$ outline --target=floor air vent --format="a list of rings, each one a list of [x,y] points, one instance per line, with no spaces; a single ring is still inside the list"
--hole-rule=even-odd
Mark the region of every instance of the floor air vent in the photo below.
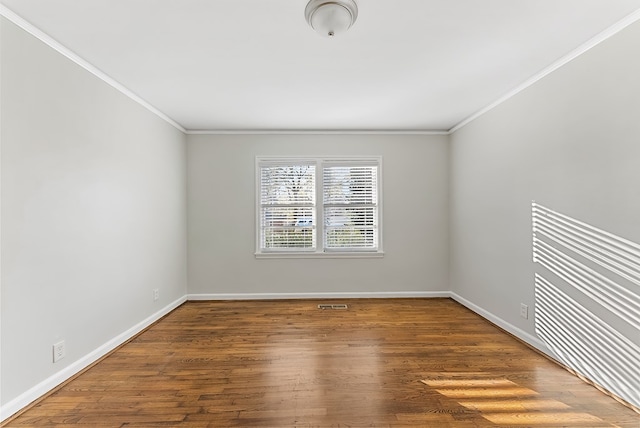
[[[349,307],[345,304],[319,304],[318,307],[318,309],[323,309],[321,310],[328,309],[336,309],[340,310],[341,309],[343,310],[348,308]]]

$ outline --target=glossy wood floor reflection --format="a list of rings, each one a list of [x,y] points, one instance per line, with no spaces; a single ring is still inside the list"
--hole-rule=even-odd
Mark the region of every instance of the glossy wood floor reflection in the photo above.
[[[414,427],[557,426],[572,427],[639,427],[640,416],[533,351],[450,299],[361,299],[336,302],[328,300],[188,302],[116,352],[8,424],[12,427],[84,426],[91,427],[364,427],[407,426]],[[318,303],[348,303],[348,310],[319,310]]]

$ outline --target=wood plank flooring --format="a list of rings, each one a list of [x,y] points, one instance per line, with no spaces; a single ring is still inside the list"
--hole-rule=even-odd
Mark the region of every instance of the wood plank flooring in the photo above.
[[[163,427],[168,426],[191,427],[490,427],[640,427],[640,416],[532,350],[450,299],[352,299],[343,301],[319,300],[188,302],[117,351],[6,425],[10,427]],[[317,310],[318,303],[348,303],[347,310]]]

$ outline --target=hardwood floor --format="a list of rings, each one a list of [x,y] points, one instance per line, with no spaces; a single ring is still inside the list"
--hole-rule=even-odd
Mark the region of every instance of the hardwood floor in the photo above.
[[[117,351],[6,425],[10,427],[88,426],[113,427],[373,427],[396,426],[427,427],[551,426],[576,427],[640,427],[640,416],[532,350],[450,299],[357,299],[339,301],[350,305],[347,310],[317,309],[317,304],[338,302],[322,300],[188,302]]]

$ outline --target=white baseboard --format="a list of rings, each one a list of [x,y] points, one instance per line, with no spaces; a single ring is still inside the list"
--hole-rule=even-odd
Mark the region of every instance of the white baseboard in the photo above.
[[[183,296],[119,335],[115,337],[93,351],[31,388],[12,400],[8,402],[0,408],[0,422],[4,421],[19,411],[78,373],[112,351],[179,306],[187,300],[185,295]]]
[[[551,352],[541,340],[534,336],[517,327],[516,327],[482,308],[467,300],[453,292],[450,292],[450,297],[459,303],[486,319],[535,348],[541,352],[555,360],[555,358]]]
[[[450,297],[450,291],[444,291],[427,292],[417,291],[399,291],[397,292],[328,292],[306,293],[266,293],[208,294],[187,294],[187,300],[192,301],[215,300],[267,300],[290,299],[323,299],[376,298],[427,298]]]

